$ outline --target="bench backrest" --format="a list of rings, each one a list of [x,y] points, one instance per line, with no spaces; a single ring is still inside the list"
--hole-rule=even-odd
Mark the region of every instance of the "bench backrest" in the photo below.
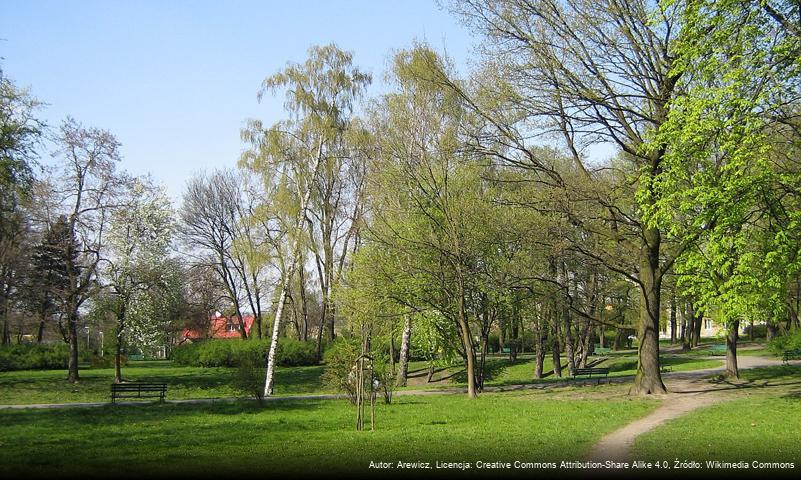
[[[128,383],[126,384],[111,384],[112,391],[119,392],[144,391],[157,391],[166,390],[168,384],[164,383]]]
[[[610,368],[578,368],[574,370],[574,375],[582,375],[603,374],[608,374]]]

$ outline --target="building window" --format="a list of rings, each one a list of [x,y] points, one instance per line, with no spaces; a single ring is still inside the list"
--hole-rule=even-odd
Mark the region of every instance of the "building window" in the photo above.
[[[710,319],[706,318],[708,319],[704,319],[704,327],[706,330],[710,330],[712,328],[712,324]]]
[[[228,323],[227,328],[228,331],[231,332],[236,332],[239,330],[239,326],[237,324],[233,323]]]

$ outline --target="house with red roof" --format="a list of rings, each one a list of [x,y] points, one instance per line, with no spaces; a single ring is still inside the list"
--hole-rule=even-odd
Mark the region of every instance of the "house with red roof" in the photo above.
[[[217,312],[210,319],[208,331],[199,331],[195,329],[188,328],[184,328],[180,337],[179,344],[206,339],[231,339],[242,338],[241,328],[244,328],[248,338],[255,318],[251,315],[244,315],[240,323],[239,317],[234,315],[229,317],[224,316]]]

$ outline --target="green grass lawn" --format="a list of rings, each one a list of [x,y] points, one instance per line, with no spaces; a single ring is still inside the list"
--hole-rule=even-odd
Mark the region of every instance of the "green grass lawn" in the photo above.
[[[0,372],[0,404],[64,403],[110,401],[110,386],[114,377],[113,369],[101,369],[87,368],[81,370],[79,384],[66,383],[66,371],[60,370]],[[133,381],[165,382],[169,385],[167,399],[208,398],[242,396],[231,387],[234,369],[224,368],[208,368],[175,366],[170,361],[143,361],[130,363],[123,370],[124,378]],[[275,395],[318,393],[325,392],[320,380],[324,366],[286,368],[278,367],[276,371]]]
[[[508,358],[487,358],[487,375],[486,386],[499,386],[559,381],[569,376],[565,366],[567,361],[563,359],[563,375],[562,379],[551,376],[538,380],[534,378],[535,361],[533,357],[528,356],[520,358],[515,362],[510,362]],[[671,371],[686,371],[719,367],[723,365],[722,361],[670,355],[664,355],[661,360],[663,366],[669,367]],[[636,373],[637,361],[637,356],[626,355],[628,356],[614,356],[596,366],[601,367],[606,367],[610,369],[609,377],[634,375]],[[466,385],[466,377],[463,373],[454,376],[454,383],[446,386],[458,385],[462,386]],[[544,371],[547,372],[553,369],[553,360],[549,357],[544,360]]]
[[[64,403],[79,402],[100,402],[109,400],[110,385],[113,380],[113,369],[83,368],[80,372],[81,378],[78,384],[70,384],[65,381],[66,370],[0,372],[0,404]],[[234,369],[218,367],[207,368],[178,366],[169,361],[134,361],[122,370],[125,378],[132,381],[164,382],[168,384],[168,399],[213,398],[243,396],[232,387]],[[507,356],[492,356],[487,359],[487,378],[485,385],[491,387],[554,381],[560,379],[550,376],[540,380],[534,380],[535,361],[531,354],[519,356],[517,361],[511,362]],[[320,378],[325,366],[281,368],[276,369],[275,395],[335,393],[323,386]],[[690,355],[665,355],[662,363],[673,371],[683,371],[722,366],[721,361],[703,359]],[[419,379],[403,389],[438,389],[466,386],[466,378],[461,365],[446,368],[437,375],[453,375],[449,379],[429,384],[422,383]],[[610,368],[610,376],[634,375],[637,363],[635,355],[616,355],[597,366]],[[410,372],[417,370],[417,375],[424,375],[425,362],[412,362]],[[550,355],[544,363],[544,372],[554,369]]]
[[[801,462],[801,366],[780,366],[742,371],[743,379],[751,381],[752,388],[744,388],[738,391],[739,398],[697,410],[672,421],[638,438],[634,449],[635,457],[646,459],[669,459],[740,461],[776,461],[795,462],[796,468]]]
[[[558,402],[541,393],[518,393],[510,394],[485,394],[472,401],[461,395],[449,395],[397,397],[392,405],[377,405],[377,431],[356,432],[354,428],[355,409],[345,401],[290,401],[259,406],[252,400],[229,404],[123,406],[73,409],[14,411],[0,411],[0,474],[48,475],[107,474],[111,472],[140,476],[180,474],[186,476],[224,472],[228,475],[293,472],[309,473],[334,472],[366,473],[369,461],[451,461],[500,460],[551,461],[580,458],[603,434],[647,413],[658,405],[658,401],[639,399],[587,400],[562,399]]]

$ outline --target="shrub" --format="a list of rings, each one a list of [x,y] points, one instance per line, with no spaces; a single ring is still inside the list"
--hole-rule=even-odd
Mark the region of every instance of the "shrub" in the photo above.
[[[238,367],[242,358],[259,357],[262,364],[266,364],[266,359],[270,344],[269,340],[212,339],[189,344],[180,345],[172,350],[172,358],[175,363],[180,365],[206,367]],[[277,362],[278,366],[303,366],[316,364],[316,347],[313,341],[302,341],[290,338],[281,338],[278,345]]]
[[[357,374],[355,365],[362,352],[359,338],[341,338],[334,341],[325,353],[326,368],[322,376],[322,381],[325,386],[347,394],[351,404],[356,404]],[[365,390],[369,391],[371,381],[376,390],[376,394],[381,394],[386,404],[390,404],[395,387],[396,378],[387,348],[382,348],[378,341],[374,343],[372,355],[373,378],[365,378]],[[369,377],[370,373],[369,368],[365,368],[365,376]]]
[[[775,354],[782,354],[786,351],[793,350],[797,350],[801,349],[801,330],[796,330],[794,332],[776,337],[768,343],[768,349]]]
[[[332,343],[326,351],[324,357],[326,367],[322,376],[322,382],[327,387],[347,394],[349,399],[352,404],[356,404],[356,373],[353,367],[357,359],[361,353],[361,346],[357,338],[339,338]]]
[[[316,346],[314,342],[310,341],[303,341],[290,338],[283,338],[279,340],[277,356],[277,361],[279,365],[286,366],[299,366],[312,365],[316,364]]]
[[[67,368],[69,355],[68,345],[64,344],[44,345],[37,345],[21,344],[19,345],[13,345],[0,348],[0,371],[25,370],[40,369],[38,370],[51,369],[62,369]]]
[[[236,362],[238,365],[234,374],[232,385],[238,391],[248,396],[255,396],[261,404],[263,400],[264,374],[265,376],[263,358],[259,351],[255,349],[244,349],[236,353]]]

